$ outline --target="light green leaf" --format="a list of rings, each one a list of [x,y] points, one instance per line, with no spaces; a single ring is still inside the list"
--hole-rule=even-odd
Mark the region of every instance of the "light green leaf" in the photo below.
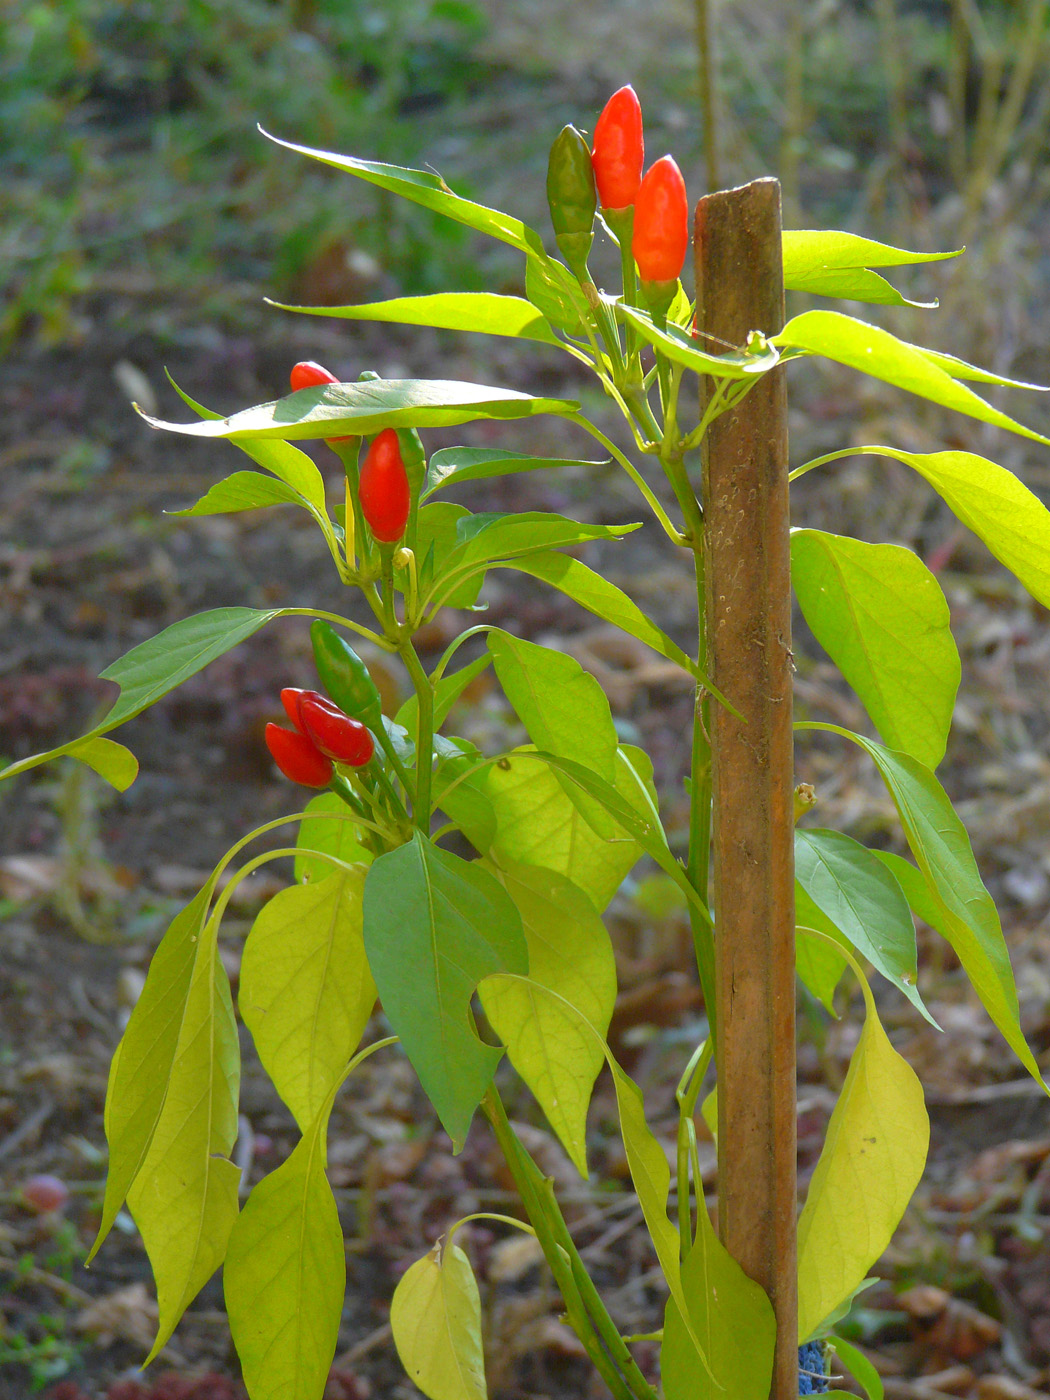
[[[618,301],[615,308],[617,318],[637,330],[646,342],[658,349],[666,358],[700,374],[727,379],[744,379],[763,374],[775,367],[779,359],[779,352],[771,341],[760,353],[750,353],[746,350],[739,349],[716,355],[705,352],[690,333],[672,324],[659,328],[647,313]]]
[[[260,128],[262,134],[277,144],[361,178],[368,182],[511,245],[526,253],[545,257],[539,236],[517,219],[454,194],[439,174],[363,160],[289,142],[274,136]]]
[[[391,1303],[390,1323],[399,1356],[410,1379],[431,1400],[485,1400],[486,1390],[481,1329],[481,1307],[477,1285],[468,1258],[459,1247],[438,1241],[427,1255],[412,1265],[399,1281]]]
[[[832,1336],[830,1340],[838,1357],[862,1387],[869,1400],[884,1400],[885,1389],[881,1376],[870,1360],[858,1349],[838,1336]]]
[[[886,1248],[922,1175],[929,1143],[929,1122],[920,1081],[905,1060],[893,1049],[881,1025],[869,987],[857,968],[866,1004],[866,1020],[827,1131],[824,1147],[812,1178],[798,1225],[799,1283],[799,1341],[803,1344],[864,1278]]]
[[[182,510],[165,512],[175,516],[198,516],[245,511],[287,503],[300,505],[304,504],[300,495],[282,480],[256,472],[244,471],[235,473],[212,486],[193,506]]]
[[[435,846],[417,832],[410,842],[376,860],[367,874],[364,897],[364,938],[369,962],[385,1011],[457,1151],[462,1148],[474,1112],[494,1072],[502,1052],[479,1041],[470,1016],[470,1000],[480,979],[499,970],[526,971],[528,958],[520,917],[507,893],[487,871]]]
[[[230,439],[236,442],[261,439],[314,439],[345,435],[368,435],[388,427],[446,427],[477,420],[512,420],[544,413],[564,414],[579,411],[578,402],[532,396],[512,390],[452,381],[382,379],[348,384],[335,384],[301,389],[281,399],[241,411],[225,419],[181,424],[170,423],[141,414],[151,426],[206,439]]]
[[[143,990],[133,1010],[110,1067],[105,1109],[105,1128],[109,1149],[109,1165],[100,1226],[87,1261],[91,1261],[105,1238],[147,1156],[161,1114],[180,1041],[195,963],[202,952],[202,937],[214,884],[214,876],[184,909],[176,915],[153,956]]]
[[[122,744],[102,737],[90,737],[73,745],[66,750],[68,756],[79,760],[91,768],[119,792],[124,792],[134,783],[139,771],[138,761],[134,754]]]
[[[510,567],[540,579],[561,591],[593,614],[613,624],[681,667],[691,676],[701,679],[694,662],[673,640],[660,630],[626,593],[601,575],[572,557],[554,552],[544,552],[513,563]]]
[[[961,673],[959,655],[950,630],[949,606],[935,577],[912,551],[891,544],[874,545],[816,530],[792,530],[791,541],[792,581],[804,616],[812,631],[856,692],[888,746],[910,753],[931,769],[943,759]]]
[[[286,1161],[255,1185],[232,1232],[223,1271],[224,1293],[232,1336],[252,1400],[321,1400],[336,1349],[345,1291],[345,1251],[336,1203],[325,1175],[325,1136],[331,1108],[331,1097]]]
[[[458,532],[459,522],[473,520],[471,512],[464,506],[448,501],[433,501],[421,506],[416,518],[414,550],[419,561],[419,585],[421,594],[426,595],[430,590],[439,588],[450,568],[450,560],[459,555],[461,540]],[[465,574],[457,586],[449,588],[443,599],[448,607],[471,607],[476,602],[484,575],[483,570],[472,574]],[[407,574],[396,575],[398,585],[403,589]]]
[[[795,869],[797,882],[838,933],[911,1001],[927,1020],[936,1026],[917,990],[917,959],[915,931],[909,908],[899,884],[872,852],[842,833],[817,829],[797,829],[795,835]],[[797,916],[800,924],[807,921],[801,909]]]
[[[580,337],[584,335],[583,323],[592,313],[577,280],[561,262],[547,257],[531,256],[527,259],[525,282],[526,297],[551,324],[573,336]]]
[[[557,755],[573,757],[610,783],[613,779],[618,741],[608,699],[599,684],[573,656],[521,639],[496,628],[487,635],[487,642],[501,686],[535,746]],[[604,836],[612,833],[607,820],[595,828]]]
[[[574,467],[593,468],[604,466],[607,462],[559,458],[538,457],[512,451],[465,447],[453,447],[436,451],[429,459],[421,500],[425,500],[437,491],[467,482],[523,472]]]
[[[319,522],[327,522],[326,493],[324,479],[319,469],[308,455],[290,443],[274,440],[238,440],[234,445],[251,459],[292,488],[305,502],[307,507]],[[206,408],[188,396],[168,375],[169,381],[185,403],[202,418],[212,421],[221,419],[223,415]]]
[[[455,568],[575,545],[598,539],[615,540],[640,528],[640,523],[621,525],[601,525],[581,522],[552,513],[527,512],[512,514],[503,513],[477,514],[461,521],[457,528],[461,545],[452,563]]]
[[[559,345],[559,341],[545,319],[531,302],[519,297],[482,292],[456,292],[396,298],[376,303],[362,303],[343,306],[294,306],[270,302],[280,309],[311,315],[439,328],[521,338]]]
[[[366,958],[362,933],[362,900],[366,869],[360,864],[307,885],[297,885],[278,893],[260,911],[245,942],[241,965],[239,1002],[242,1018],[252,1035],[261,1061],[304,1134],[310,1128],[356,1050],[375,1003],[376,989]]]
[[[944,936],[949,940],[989,1015],[1024,1066],[1045,1089],[1041,1071],[1020,1029],[1017,991],[996,907],[981,880],[967,833],[934,775],[908,755],[886,749],[873,741],[834,725],[807,723],[797,727],[837,732],[862,747],[877,765],[898,810],[906,838],[931,894],[935,895]],[[907,898],[911,901],[908,887],[894,870]]]
[[[796,290],[812,290],[801,280],[810,273],[824,270],[884,267],[920,264],[959,256],[964,249],[943,252],[921,253],[895,247],[850,233],[834,230],[785,230],[782,235],[783,266],[785,286]]]
[[[510,861],[505,868],[489,866],[511,896],[521,916],[529,954],[529,983],[506,980],[498,989],[482,990],[482,1004],[497,1036],[504,1042],[516,1070],[532,1091],[580,1173],[586,1178],[586,1116],[592,1088],[604,1060],[602,1048],[563,1015],[558,1004],[533,996],[532,982],[557,993],[605,1037],[616,998],[616,965],[608,932],[588,896],[561,874]]]
[[[361,843],[351,812],[344,801],[335,793],[321,792],[309,801],[305,810],[309,815],[300,822],[294,868],[294,878],[297,884],[316,883],[331,875],[334,867],[321,853],[327,853],[348,864],[358,863],[369,865],[374,854]]]
[[[801,230],[784,232],[782,236],[784,286],[790,289],[875,303],[929,307],[938,304],[909,301],[884,279],[867,269],[929,262],[957,256],[962,250],[933,253],[918,253],[893,247],[846,232]]]
[[[956,356],[922,347],[917,347],[926,358],[956,379],[1019,388],[1037,392],[1050,392],[1050,386],[1012,378],[993,371],[971,365]]]
[[[236,1138],[239,1083],[239,1045],[229,983],[217,950],[217,924],[212,918],[194,940],[193,965],[182,1004],[164,1009],[179,1019],[179,1030],[161,1110],[157,1116],[143,1164],[128,1189],[127,1206],[142,1236],[156,1282],[159,1312],[158,1333],[145,1365],[163,1348],[188,1305],[223,1261],[230,1232],[237,1217],[240,1171],[228,1158]],[[129,1060],[126,1052],[120,1053],[121,1066]]]
[[[181,620],[130,651],[101,673],[101,678],[114,681],[122,688],[118,699],[100,723],[88,733],[51,750],[26,757],[0,771],[0,779],[10,777],[83,747],[141,712],[282,613],[281,609],[222,608]],[[126,760],[121,760],[115,771],[127,772]],[[102,761],[111,763],[112,755]]]
[[[856,369],[943,406],[1043,443],[1050,440],[991,406],[916,347],[895,337],[887,331],[834,311],[813,310],[791,319],[774,340],[775,345],[823,356]]]
[[[769,1400],[777,1325],[771,1302],[762,1288],[748,1277],[717,1238],[702,1198],[698,1202],[697,1238],[681,1268],[681,1280],[693,1328],[702,1346],[708,1367],[698,1364],[697,1353],[674,1297],[667,1300],[660,1358],[660,1368],[664,1400]]]
[[[535,758],[529,746],[515,750],[488,768],[479,776],[479,785],[493,804],[497,826],[490,853],[500,865],[516,861],[558,871],[586,892],[601,913],[642,853],[639,843],[625,831],[616,840],[606,841],[595,834],[563,789],[547,764]],[[654,798],[651,764],[641,750],[620,748],[617,759],[615,782],[618,793],[640,813],[647,815]]]
[[[1013,473],[989,460],[968,452],[951,451],[928,454],[906,453],[886,446],[862,449],[897,459],[916,470],[948,504],[959,520],[981,538],[992,554],[1012,572],[1038,602],[1050,607],[1050,511]]]

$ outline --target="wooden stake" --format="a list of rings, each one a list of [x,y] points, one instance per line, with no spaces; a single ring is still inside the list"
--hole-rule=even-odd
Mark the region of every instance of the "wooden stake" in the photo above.
[[[742,724],[716,703],[708,705],[713,753],[713,896],[716,925],[719,1235],[733,1256],[773,1300],[778,1329],[772,1400],[797,1398],[796,1164],[793,795],[787,426],[783,369],[767,374],[739,406],[713,422],[704,444],[705,584],[709,675],[747,720]],[[742,347],[752,329],[773,336],[783,325],[780,189],[775,179],[761,179],[736,189],[709,194],[696,207],[697,324],[703,350],[717,354],[728,344]],[[709,397],[715,385],[708,379],[702,392]]]

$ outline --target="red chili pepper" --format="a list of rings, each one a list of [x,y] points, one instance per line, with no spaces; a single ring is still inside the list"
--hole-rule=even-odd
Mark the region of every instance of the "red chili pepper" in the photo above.
[[[281,772],[292,781],[311,788],[326,788],[330,783],[333,772],[332,761],[317,748],[309,737],[302,733],[285,729],[276,724],[268,723],[265,730],[265,741],[274,760]]]
[[[596,124],[592,144],[592,162],[600,201],[603,208],[622,209],[634,204],[641,183],[644,157],[644,143],[641,108],[633,87],[627,85],[613,94],[606,104]]]
[[[396,430],[389,428],[380,432],[372,442],[360,469],[359,486],[359,499],[363,515],[375,539],[383,543],[395,543],[403,536],[408,520],[411,502],[409,483]]]
[[[351,718],[316,692],[305,691],[299,696],[299,716],[307,737],[327,758],[359,768],[371,761],[374,753],[374,741],[368,728],[359,721]]]
[[[685,184],[678,166],[670,155],[666,155],[653,164],[645,175],[636,198],[632,249],[642,282],[668,283],[676,281],[682,271],[689,243],[688,204]]]
[[[313,361],[295,363],[290,373],[290,386],[294,392],[305,388],[340,383],[338,378],[318,363]],[[352,441],[351,436],[341,436],[324,440],[329,443]]]

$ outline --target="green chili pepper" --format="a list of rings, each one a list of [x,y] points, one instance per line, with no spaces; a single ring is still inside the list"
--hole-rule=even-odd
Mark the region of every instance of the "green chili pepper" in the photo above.
[[[318,676],[329,697],[348,715],[360,721],[374,732],[381,732],[383,724],[381,702],[378,690],[362,660],[328,623],[321,619],[315,619],[311,626],[311,637]]]
[[[581,282],[590,280],[587,270],[587,260],[593,239],[593,223],[597,205],[595,181],[589,146],[579,131],[570,124],[565,126],[555,140],[550,151],[547,180],[547,195],[557,244],[572,271]]]

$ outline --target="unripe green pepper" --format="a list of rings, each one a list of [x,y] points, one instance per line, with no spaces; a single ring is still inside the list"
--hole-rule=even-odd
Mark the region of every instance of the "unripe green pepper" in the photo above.
[[[593,224],[597,206],[597,194],[589,146],[579,131],[571,124],[564,127],[552,145],[548,162],[547,195],[557,244],[572,271],[581,282],[590,280],[587,270],[587,260],[593,239]]]
[[[321,619],[315,619],[311,625],[311,634],[315,663],[319,678],[330,699],[349,716],[360,721],[374,732],[382,732],[383,725],[381,699],[377,688],[362,660],[328,623]]]

